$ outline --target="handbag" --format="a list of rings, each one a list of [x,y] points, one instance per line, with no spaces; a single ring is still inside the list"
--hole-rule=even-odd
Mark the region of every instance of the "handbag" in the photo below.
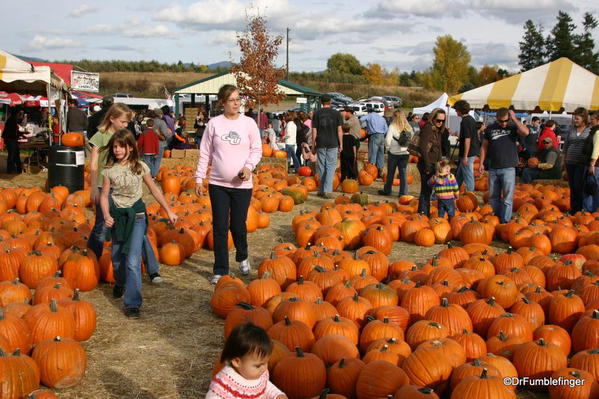
[[[413,135],[408,145],[408,150],[409,154],[420,158],[421,157],[419,141],[420,136],[420,132],[418,132]]]
[[[584,193],[589,196],[591,196],[595,194],[597,190],[597,183],[594,175],[586,171],[585,174],[584,189]]]

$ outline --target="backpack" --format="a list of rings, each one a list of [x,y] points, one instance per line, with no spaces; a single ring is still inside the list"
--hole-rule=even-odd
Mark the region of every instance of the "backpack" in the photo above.
[[[409,146],[411,140],[411,136],[409,132],[405,131],[401,131],[399,138],[392,137],[394,138],[393,139],[397,141],[399,146],[404,148]]]

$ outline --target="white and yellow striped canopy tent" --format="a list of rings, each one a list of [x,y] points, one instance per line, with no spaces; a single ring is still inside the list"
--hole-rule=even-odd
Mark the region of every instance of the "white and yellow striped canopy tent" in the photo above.
[[[50,88],[61,91],[68,91],[68,85],[47,66],[35,66],[12,55],[0,49],[0,90],[25,94],[39,94],[48,95]]]
[[[482,109],[486,106],[490,109],[495,109],[512,106],[517,110],[527,111],[538,110],[553,112],[561,111],[572,112],[578,107],[583,107],[590,110],[599,110],[599,77],[566,58],[562,58],[530,70],[481,87],[450,97],[447,102],[450,106],[460,99],[467,100],[471,108]]]

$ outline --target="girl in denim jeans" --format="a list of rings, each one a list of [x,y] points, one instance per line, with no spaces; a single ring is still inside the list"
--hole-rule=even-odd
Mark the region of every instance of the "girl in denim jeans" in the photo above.
[[[106,227],[111,229],[112,241],[112,258],[114,275],[116,283],[113,289],[113,294],[116,299],[124,294],[124,312],[127,317],[135,318],[139,317],[139,309],[142,303],[141,292],[141,257],[147,226],[146,208],[142,198],[142,181],[146,183],[150,191],[166,212],[170,221],[174,224],[178,216],[170,210],[161,192],[157,187],[152,179],[149,168],[144,162],[139,160],[139,155],[133,134],[128,129],[122,129],[114,133],[106,146],[102,147],[101,151],[106,153],[106,164],[102,172],[103,182],[100,203]],[[109,194],[112,199],[109,203]]]

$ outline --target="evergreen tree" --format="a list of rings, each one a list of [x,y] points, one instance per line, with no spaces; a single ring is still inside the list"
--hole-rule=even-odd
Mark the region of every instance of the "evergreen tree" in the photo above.
[[[519,59],[519,63],[522,72],[529,70],[544,64],[545,62],[545,41],[542,34],[543,28],[539,24],[538,28],[531,20],[527,20],[524,25],[524,33],[523,40],[519,44],[520,50]]]
[[[595,52],[595,45],[592,33],[594,29],[598,27],[598,22],[591,13],[588,12],[584,14],[583,21],[583,33],[582,33],[576,37],[575,42],[576,50],[578,54],[578,64],[588,69],[594,73],[599,75],[599,52]]]
[[[551,31],[546,43],[546,51],[548,55],[548,61],[553,61],[565,56],[576,63],[578,60],[578,52],[574,44],[576,39],[576,33],[575,35],[576,26],[568,13],[561,11],[559,11],[556,24]]]

